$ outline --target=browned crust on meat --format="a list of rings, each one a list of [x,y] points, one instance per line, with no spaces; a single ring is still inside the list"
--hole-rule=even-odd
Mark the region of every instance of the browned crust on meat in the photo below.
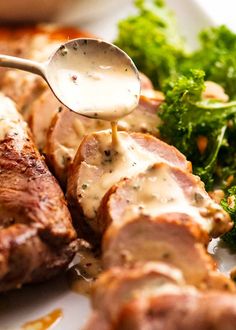
[[[93,303],[95,310],[85,328],[87,330],[92,330],[97,323],[97,329],[128,330],[138,329],[169,330],[196,329],[201,330],[205,329],[224,330],[226,325],[228,330],[234,329],[234,325],[236,318],[236,296],[222,291],[218,287],[211,291],[199,291],[192,287],[187,285],[180,279],[172,277],[171,268],[169,268],[169,276],[165,277],[165,273],[168,268],[162,274],[161,270],[158,275],[158,265],[163,265],[158,263],[151,263],[149,269],[143,270],[143,265],[139,264],[133,269],[115,268],[106,272],[98,281]]]
[[[71,218],[62,192],[58,184],[55,179],[49,171],[45,163],[33,143],[30,135],[26,127],[22,134],[15,133],[6,136],[0,143],[0,238],[0,258],[1,262],[0,271],[0,290],[5,290],[19,286],[26,282],[40,280],[51,277],[59,271],[67,266],[73,256],[77,246],[76,235],[71,223]],[[15,116],[18,125],[24,127],[22,120],[16,111]],[[17,266],[19,262],[18,255],[22,260],[22,271],[20,276],[18,272],[21,268]],[[26,262],[32,259],[32,264],[29,263],[26,270]]]
[[[223,330],[227,329],[231,330],[235,330],[236,314],[236,296],[219,292],[215,292],[200,294],[183,293],[177,294],[168,294],[158,297],[151,297],[145,300],[137,299],[121,307],[120,313],[117,318],[117,322],[111,326],[111,329],[118,330],[129,330],[134,329],[139,330],[149,328],[147,329],[154,330],[158,329],[163,330],[187,330],[191,329],[198,330],[208,329],[215,330]]]
[[[6,228],[0,230],[0,291],[6,291],[13,288],[17,288],[21,287],[23,283],[36,282],[46,280],[56,275],[61,270],[66,268],[68,264],[68,260],[71,260],[78,246],[75,240],[59,247],[48,244],[47,241],[40,237],[37,229],[32,226],[18,223]]]

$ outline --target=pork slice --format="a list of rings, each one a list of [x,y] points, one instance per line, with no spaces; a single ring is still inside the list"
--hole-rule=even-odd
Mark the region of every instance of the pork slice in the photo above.
[[[100,330],[113,330],[114,328],[114,326],[100,313],[95,311],[90,317],[88,321],[84,327],[83,330],[95,330],[93,329]]]
[[[36,98],[40,96],[47,87],[45,82],[41,77],[22,71],[12,70],[8,70],[5,74],[2,80],[2,84],[1,91],[3,93],[10,98],[17,104],[17,108],[19,112],[23,115],[26,120],[28,119],[29,108],[31,104]]]
[[[101,231],[97,220],[98,210],[102,199],[106,192],[115,184],[123,178],[134,176],[143,171],[150,166],[158,162],[165,162],[181,168],[187,171],[191,171],[191,165],[181,153],[175,148],[150,135],[139,133],[118,132],[118,136],[119,142],[117,146],[112,146],[111,131],[107,130],[88,135],[83,139],[77,152],[73,163],[70,169],[68,176],[67,195],[70,206],[75,215],[75,222],[86,225],[99,235]]]
[[[71,218],[62,192],[55,179],[49,171],[33,143],[26,124],[17,111],[13,102],[4,96],[0,95],[0,217],[0,229],[1,237],[7,237],[2,242],[0,255],[1,263],[5,267],[0,267],[0,282],[3,283],[1,287],[3,291],[7,281],[6,289],[13,288],[31,280],[49,277],[67,266],[73,256],[77,244],[75,231],[71,223]],[[18,276],[18,267],[14,267],[14,261],[18,255],[25,254],[25,259],[32,260],[32,265],[28,265],[29,271],[23,276]],[[31,248],[30,257],[26,256]],[[7,279],[13,278],[12,282]],[[37,276],[33,274],[42,274]]]
[[[31,37],[32,36],[27,33],[20,33],[23,31],[20,29],[15,29],[9,26],[0,26],[0,54],[3,54],[15,56],[19,57],[28,58],[29,54],[29,46],[31,38]],[[1,89],[4,79],[5,75],[9,70],[9,69],[1,67],[0,70],[0,87]]]
[[[36,145],[39,150],[44,152],[45,147],[47,139],[48,130],[54,117],[57,113],[63,109],[62,105],[53,94],[51,90],[48,87],[43,93],[30,104],[29,114],[27,119],[33,136],[34,141]]]
[[[217,312],[221,313],[224,308],[224,301],[228,300],[232,302],[236,299],[236,295],[223,292],[219,288],[215,288],[211,291],[201,291],[185,283],[182,272],[181,271],[165,263],[155,262],[147,262],[145,263],[137,263],[130,268],[116,267],[110,269],[101,275],[95,283],[94,290],[92,297],[93,313],[85,328],[86,330],[90,330],[97,324],[97,329],[141,329],[162,329],[180,329],[189,329],[190,321],[196,322],[197,329],[213,329],[207,326],[215,324]],[[207,303],[202,309],[202,301],[208,300],[209,308],[216,307],[218,310],[215,314],[207,311]],[[201,321],[197,320],[197,314],[198,308],[200,309]],[[215,304],[213,296],[220,301],[222,298],[222,303]],[[182,324],[182,318],[187,317],[189,323],[185,323],[186,319]],[[230,315],[234,315],[235,312],[231,310]],[[234,288],[233,292],[235,292],[235,285],[231,283]],[[227,307],[223,313],[227,313]]]
[[[119,120],[118,125],[119,130],[123,130],[132,132],[136,132],[147,133],[157,137],[160,135],[158,127],[160,126],[161,122],[160,118],[158,116],[158,111],[160,106],[164,100],[163,94],[161,92],[150,89],[148,90],[142,90],[142,93],[140,97],[139,104],[134,111],[125,117]]]
[[[91,317],[84,330],[94,330],[92,329],[104,330],[188,330],[192,329],[197,330],[234,330],[236,319],[236,295],[219,292],[202,293],[187,289],[178,290],[177,287],[175,293],[167,292],[159,296],[139,297],[125,304],[121,305],[118,314],[117,312],[115,323],[108,320],[102,313],[95,311]]]
[[[93,308],[101,313],[110,321],[114,321],[121,305],[137,297],[141,296],[145,297],[147,295],[156,293],[172,287],[175,290],[176,285],[182,287],[185,283],[181,271],[164,263],[152,262],[148,262],[144,264],[137,264],[134,266],[126,269],[117,267],[112,268],[102,274],[95,283],[92,296],[92,302]]]
[[[85,135],[98,131],[109,128],[111,126],[108,122],[96,119],[90,119],[79,115],[71,111],[64,107],[62,107],[60,111],[55,115],[48,130],[48,135],[45,142],[46,142],[45,153],[50,165],[59,181],[63,187],[66,187],[68,169],[73,160],[82,140]]]
[[[17,223],[5,228],[0,229],[0,292],[15,288],[20,288],[24,283],[35,282],[40,282],[51,278],[67,267],[68,261],[72,259],[77,249],[77,241],[72,241],[62,245],[60,247],[49,244],[45,240],[41,238],[36,228],[35,227],[19,223]]]
[[[108,122],[97,119],[92,119],[81,116],[70,111],[57,101],[51,92],[47,91],[31,105],[30,126],[36,143],[39,148],[44,151],[51,167],[63,187],[66,187],[68,168],[73,160],[80,144],[84,136],[102,130],[107,129],[111,126]],[[150,97],[141,95],[138,107],[130,114],[118,122],[118,129],[128,131],[149,133],[156,136],[158,135],[159,120],[157,114],[157,110],[163,99],[161,92],[153,91],[151,83],[146,76],[141,75],[141,80],[143,88],[143,93],[153,93]],[[59,108],[61,111],[57,112]]]
[[[154,217],[167,212],[181,213],[190,215],[195,222],[199,223],[202,228],[212,237],[216,237],[223,234],[232,228],[232,223],[230,217],[222,208],[222,207],[212,200],[204,189],[204,185],[200,178],[179,168],[163,163],[158,163],[149,168],[144,172],[136,176],[129,179],[124,179],[109,189],[103,199],[98,214],[98,223],[102,234],[111,222],[118,224],[138,216],[147,215]]]
[[[181,270],[185,278],[187,283],[195,285],[199,287],[205,285],[210,272],[214,270],[216,266],[214,261],[206,251],[205,247],[209,240],[207,235],[197,223],[188,215],[180,213],[164,213],[154,218],[147,216],[141,216],[121,224],[112,223],[107,230],[103,238],[103,264],[106,269],[116,266],[123,266],[132,265],[137,262],[156,261],[161,261],[173,265]]]
[[[141,297],[136,299],[122,307],[118,316],[116,324],[110,324],[108,329],[119,330],[187,330],[191,329],[198,330],[234,330],[236,319],[236,295],[219,292],[199,293],[201,292],[189,292],[184,289],[180,293],[168,294],[144,299]]]

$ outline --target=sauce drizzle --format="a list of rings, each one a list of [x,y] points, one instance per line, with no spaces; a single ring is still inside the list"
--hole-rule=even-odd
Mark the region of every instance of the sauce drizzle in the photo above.
[[[63,316],[63,313],[61,309],[56,309],[51,312],[52,313],[47,314],[47,315],[35,320],[27,322],[22,326],[21,326],[20,330],[49,330],[61,320]]]
[[[119,141],[118,135],[117,132],[118,128],[117,126],[117,122],[113,122],[112,120],[111,124],[112,132],[112,145],[113,147],[117,145]]]
[[[67,278],[68,284],[71,290],[79,294],[86,295],[86,296],[90,294],[94,282],[102,270],[100,258],[96,254],[96,252],[92,251],[90,247],[83,246],[78,254],[79,258],[79,262],[77,263],[67,271]]]

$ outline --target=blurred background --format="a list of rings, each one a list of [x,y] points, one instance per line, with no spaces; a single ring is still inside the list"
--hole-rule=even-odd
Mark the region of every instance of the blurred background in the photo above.
[[[134,11],[133,4],[134,0],[6,0],[0,0],[0,23],[11,22],[19,22],[23,23],[30,22],[52,22],[67,25],[79,26],[101,37],[111,40],[114,38],[116,31],[116,22]],[[178,22],[183,33],[190,42],[194,44],[194,39],[198,30],[210,24],[227,24],[232,30],[236,31],[236,22],[235,18],[236,8],[236,0],[166,0],[169,6],[173,8],[177,15]]]

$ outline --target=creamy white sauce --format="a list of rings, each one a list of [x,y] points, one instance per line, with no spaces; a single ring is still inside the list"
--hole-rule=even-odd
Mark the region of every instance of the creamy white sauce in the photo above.
[[[47,74],[49,80],[55,88],[56,95],[59,96],[70,109],[76,112],[95,118],[111,121],[121,118],[128,114],[138,105],[140,90],[140,82],[137,76],[137,72],[131,67],[128,59],[124,61],[124,56],[120,57],[113,47],[110,48],[101,46],[103,43],[93,45],[89,40],[87,44],[85,44],[68,48],[63,48],[57,53],[50,65],[50,69]]]
[[[186,286],[188,285],[183,286],[179,286],[174,284],[168,283],[166,283],[160,286],[153,286],[148,289],[138,291],[138,295],[139,299],[141,296],[144,300],[147,297],[154,297],[168,295],[179,295],[184,294],[193,295],[197,295],[199,292],[195,287],[191,286]]]
[[[0,110],[0,142],[4,140],[6,138],[12,136],[16,137],[17,136],[19,137],[18,142],[16,145],[17,150],[21,150],[22,148],[25,136],[25,132],[27,124],[23,121],[17,111],[13,102],[2,94],[0,94],[0,101],[1,105]],[[22,141],[22,143],[19,142]]]
[[[91,251],[91,248],[83,246],[85,247],[80,248],[79,252],[77,253],[76,258],[79,258],[79,262],[77,263],[67,271],[67,279],[70,289],[79,294],[90,295],[94,282],[102,271],[101,261],[99,257],[95,253]]]
[[[153,217],[155,217],[161,214],[174,212],[186,214],[192,216],[193,220],[200,224],[202,228],[208,232],[212,229],[213,223],[211,217],[203,217],[200,215],[201,207],[199,206],[204,206],[204,195],[202,205],[199,205],[194,198],[194,194],[195,190],[188,194],[184,193],[183,189],[176,180],[169,166],[165,164],[164,164],[156,169],[151,169],[141,176],[137,176],[133,182],[134,197],[135,199],[126,208],[122,216],[123,220],[132,218],[140,213],[146,215]]]
[[[93,178],[82,183],[80,188],[83,192],[81,202],[85,215],[92,218],[96,216],[96,212],[100,204],[102,198],[109,188],[121,179],[125,177],[129,178],[143,171],[153,164],[162,160],[158,155],[143,148],[126,132],[118,132],[118,142],[116,145],[112,145],[111,131],[102,131],[96,134],[101,155],[94,166],[103,172],[94,183]],[[86,182],[86,189],[83,190],[82,185]]]

